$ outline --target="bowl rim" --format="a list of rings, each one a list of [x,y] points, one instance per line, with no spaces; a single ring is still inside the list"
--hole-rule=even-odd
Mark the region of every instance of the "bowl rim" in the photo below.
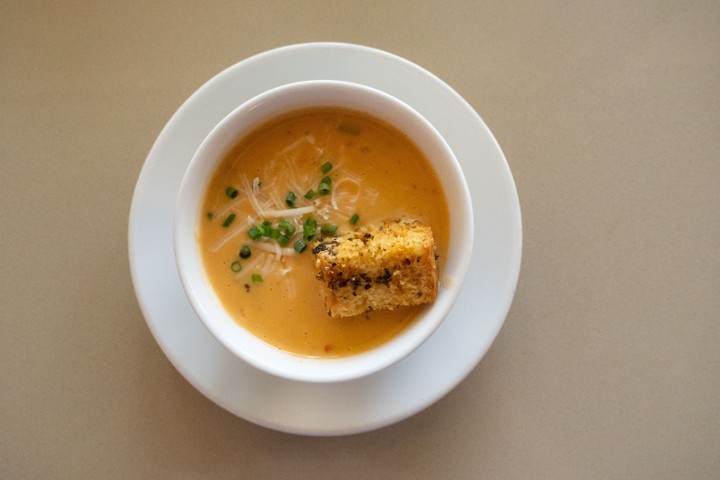
[[[292,380],[307,382],[334,382],[351,380],[372,374],[400,361],[422,345],[445,320],[459,294],[469,266],[466,260],[471,257],[474,237],[472,205],[468,186],[459,163],[447,142],[432,124],[414,109],[394,96],[369,86],[341,80],[306,80],[282,85],[263,92],[243,102],[222,119],[201,142],[184,173],[176,201],[173,226],[173,248],[182,288],[193,309],[207,330],[228,350],[251,365],[273,375]],[[436,302],[424,309],[413,322],[395,337],[370,350],[349,356],[326,358],[314,358],[283,351],[263,341],[245,329],[227,312],[208,281],[204,281],[204,270],[194,232],[200,217],[200,203],[210,177],[228,150],[252,130],[284,114],[314,106],[333,106],[363,111],[392,124],[417,144],[419,139],[442,153],[442,161],[430,156],[422,145],[417,145],[428,157],[444,188],[448,206],[452,206],[450,215],[451,229],[455,215],[465,225],[461,235],[450,235],[449,257],[454,257],[452,286],[441,286]],[[394,123],[394,114],[413,122],[414,130],[410,132]],[[448,170],[454,187],[455,202],[451,203],[446,187]],[[380,106],[368,113],[367,105],[359,105],[358,99],[378,101]],[[345,97],[344,101],[323,99],[329,92]],[[291,107],[279,105],[289,96]],[[357,95],[353,101],[347,101],[347,93]],[[442,163],[443,171],[438,170],[438,162]],[[380,107],[392,109],[379,111]]]

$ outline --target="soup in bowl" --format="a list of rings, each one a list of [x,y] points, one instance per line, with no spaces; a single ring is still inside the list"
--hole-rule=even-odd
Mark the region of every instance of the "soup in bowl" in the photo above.
[[[220,122],[203,141],[188,166],[179,191],[174,222],[174,250],[181,282],[194,311],[213,336],[233,354],[265,372],[297,381],[326,382],[350,380],[374,373],[395,363],[413,352],[439,327],[456,300],[468,268],[473,241],[473,221],[470,194],[456,157],[436,129],[419,113],[393,96],[366,86],[340,81],[317,80],[290,84],[267,91],[245,102]]]

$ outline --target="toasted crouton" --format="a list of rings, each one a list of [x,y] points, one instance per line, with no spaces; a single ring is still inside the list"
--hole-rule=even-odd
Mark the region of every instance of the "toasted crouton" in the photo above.
[[[325,300],[326,309],[331,317],[347,317],[378,309],[394,309],[401,306],[418,305],[433,302],[437,296],[438,286],[438,270],[436,260],[436,250],[431,228],[412,220],[402,219],[386,222],[377,226],[371,226],[337,237],[321,239],[313,249],[317,274]]]

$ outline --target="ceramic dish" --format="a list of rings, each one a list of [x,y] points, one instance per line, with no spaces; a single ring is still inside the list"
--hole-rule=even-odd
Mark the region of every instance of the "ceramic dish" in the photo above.
[[[520,267],[522,236],[518,196],[508,165],[492,134],[474,110],[455,91],[431,73],[400,57],[368,47],[335,43],[317,43],[288,46],[251,57],[223,71],[196,91],[171,118],[151,149],[139,177],[132,202],[129,226],[129,254],[131,271],[138,300],[149,327],[161,348],[180,373],[209,399],[234,414],[256,424],[286,432],[313,435],[342,435],[372,430],[403,420],[436,402],[463,380],[483,357],[499,332],[512,302]],[[471,267],[461,294],[445,322],[417,351],[388,369],[358,380],[329,384],[305,383],[281,379],[252,368],[221,346],[201,324],[184,295],[176,269],[172,245],[173,210],[182,175],[199,144],[221,119],[244,101],[270,88],[293,82],[313,79],[345,80],[368,85],[398,97],[419,111],[441,132],[459,160],[470,187],[473,202],[475,238]]]
[[[202,143],[192,159],[181,183],[175,215],[174,236],[175,260],[186,295],[197,316],[222,345],[243,360],[261,370],[290,380],[324,382],[348,381],[380,371],[407,356],[429,338],[447,316],[462,288],[473,246],[472,212],[469,191],[458,162],[450,148],[436,129],[410,107],[385,93],[364,85],[333,80],[314,80],[287,84],[267,91],[243,104],[222,120]],[[426,155],[438,177],[448,203],[453,206],[449,212],[449,247],[441,265],[441,282],[435,299],[401,332],[374,348],[352,355],[327,358],[293,354],[264,341],[242,326],[224,307],[216,290],[208,279],[197,234],[208,221],[202,210],[207,188],[219,165],[244,132],[251,131],[279,115],[319,105],[362,111],[398,128]],[[312,285],[317,293],[321,283],[314,278],[315,272],[311,270],[303,283]],[[321,307],[320,322],[331,321]],[[243,287],[238,282],[232,296],[240,294]],[[289,298],[284,305],[293,304]],[[246,303],[249,297],[241,296]]]

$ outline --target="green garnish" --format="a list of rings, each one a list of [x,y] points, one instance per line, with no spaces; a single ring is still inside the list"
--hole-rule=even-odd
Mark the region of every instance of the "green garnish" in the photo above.
[[[328,194],[330,192],[331,188],[332,181],[330,177],[326,175],[320,181],[318,185],[318,193],[322,195]]]
[[[322,195],[326,195],[326,194],[330,193],[331,188],[329,183],[320,182],[318,186],[318,193]]]
[[[233,261],[231,265],[231,270],[236,273],[241,271],[242,268],[240,262],[236,261]]]
[[[315,197],[317,194],[314,190],[310,189],[304,196],[305,198],[309,200]]]
[[[256,226],[252,226],[248,231],[248,233],[251,239],[255,240],[263,236],[265,232],[263,228]]]
[[[359,216],[356,212],[355,214],[353,214],[349,220],[349,221],[352,225],[356,225],[358,222],[360,217]]]
[[[268,238],[275,238],[279,235],[279,231],[273,227],[272,221],[263,221],[259,228],[263,230],[262,236]]]
[[[293,191],[289,191],[286,196],[285,201],[286,204],[291,207],[295,207],[296,196],[294,192]]]
[[[263,221],[260,227],[263,231],[262,236],[269,238],[276,238],[279,233],[276,229],[273,228],[272,222],[268,221]]]
[[[209,220],[212,220],[214,217],[214,213],[212,212],[208,212],[207,211],[206,216]]]
[[[283,234],[280,234],[277,238],[277,240],[278,244],[282,246],[286,246],[288,243],[290,239],[287,235]]]
[[[228,197],[232,199],[234,199],[238,196],[239,190],[231,186],[230,186],[226,188],[225,192]]]
[[[336,233],[337,229],[337,225],[331,224],[323,224],[321,228],[321,233],[327,235],[333,235]]]
[[[250,257],[252,253],[249,246],[246,244],[241,247],[241,248],[239,252],[239,256],[244,259],[246,259]]]
[[[303,223],[303,238],[306,240],[311,240],[316,232],[317,228],[317,222],[314,217],[310,216],[305,219]]]
[[[222,226],[226,228],[227,227],[233,222],[236,216],[234,213],[230,213],[232,214],[228,215],[222,225]]]
[[[297,240],[294,244],[294,250],[299,254],[303,252],[307,247],[303,240]]]
[[[330,162],[326,162],[320,167],[323,174],[327,174],[332,168],[332,164]]]
[[[255,273],[257,274],[252,274],[252,278],[251,276],[253,282],[262,282],[263,280],[263,279],[262,275]]]
[[[280,231],[280,233],[287,236],[291,236],[295,233],[296,229],[294,224],[286,220],[283,220],[278,223],[278,227]]]

